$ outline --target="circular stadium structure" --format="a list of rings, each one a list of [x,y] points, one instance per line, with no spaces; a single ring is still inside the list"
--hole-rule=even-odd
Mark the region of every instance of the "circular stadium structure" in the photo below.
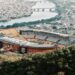
[[[31,29],[27,29],[23,30],[22,28],[22,30],[20,29],[18,33],[19,33],[19,37],[18,38],[5,36],[0,36],[0,46],[1,50],[10,51],[20,51],[22,53],[32,53],[43,52],[47,52],[59,49],[60,48],[62,48],[69,45],[70,44],[69,41],[70,43],[69,39],[69,35],[56,33],[52,32],[45,31],[41,30]],[[24,39],[20,39],[20,37],[22,38]]]

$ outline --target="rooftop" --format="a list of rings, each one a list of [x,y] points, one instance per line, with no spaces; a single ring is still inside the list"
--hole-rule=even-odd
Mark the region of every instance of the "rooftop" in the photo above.
[[[24,30],[24,33],[26,31],[26,33],[22,34],[22,35],[18,33],[20,32],[17,32],[17,30],[13,28],[14,29],[4,29],[0,30],[0,33],[5,35],[1,37],[0,36],[0,41],[5,41],[13,44],[17,44],[21,46],[27,46],[39,48],[43,48],[46,47],[44,48],[48,47],[46,48],[53,47],[57,44],[62,45],[69,45],[69,41],[70,43],[69,39],[69,35],[62,34],[51,32],[39,30],[30,30],[32,29],[28,30],[27,30],[28,29]],[[74,38],[71,38],[72,42],[74,41]]]

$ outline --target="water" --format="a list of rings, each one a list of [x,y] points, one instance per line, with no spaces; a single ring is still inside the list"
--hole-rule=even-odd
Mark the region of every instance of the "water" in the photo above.
[[[17,19],[13,19],[7,22],[0,22],[0,26],[1,26],[4,25],[2,26],[13,25],[15,23],[29,22],[40,20],[40,22],[43,18],[44,20],[49,19],[55,17],[57,14],[58,16],[58,13],[46,10],[45,12],[39,11],[41,12],[35,12],[35,11],[30,15],[32,16],[19,18]],[[43,2],[38,2],[31,8],[39,8],[37,7],[46,8],[47,7],[48,8],[49,7],[51,9],[55,9],[56,7],[54,3],[47,1]],[[45,0],[41,0],[43,1]]]

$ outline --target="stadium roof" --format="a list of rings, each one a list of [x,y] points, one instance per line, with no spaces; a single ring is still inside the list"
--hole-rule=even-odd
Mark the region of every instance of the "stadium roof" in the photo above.
[[[8,42],[13,44],[17,44],[21,46],[26,46],[39,48],[48,48],[56,46],[53,44],[52,45],[50,44],[40,44],[27,41],[17,39],[8,37],[0,37],[0,41],[3,41]]]
[[[57,35],[63,37],[70,37],[70,35],[66,34],[59,33],[47,31],[46,29],[46,31],[44,30],[32,29],[26,29],[21,31],[30,31],[37,32],[41,32],[51,34]]]

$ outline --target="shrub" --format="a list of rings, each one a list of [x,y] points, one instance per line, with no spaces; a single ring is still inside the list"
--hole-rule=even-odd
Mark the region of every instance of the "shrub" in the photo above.
[[[26,59],[23,58],[23,59],[19,61],[11,62],[7,61],[9,62],[4,62],[0,64],[0,75],[56,75],[60,72],[64,72],[65,74],[66,75],[75,75],[75,70],[74,72],[75,68],[75,48],[73,47],[71,48],[70,46],[69,48],[61,50],[55,51],[56,52],[52,52],[45,54],[38,54],[32,55],[30,56]]]

